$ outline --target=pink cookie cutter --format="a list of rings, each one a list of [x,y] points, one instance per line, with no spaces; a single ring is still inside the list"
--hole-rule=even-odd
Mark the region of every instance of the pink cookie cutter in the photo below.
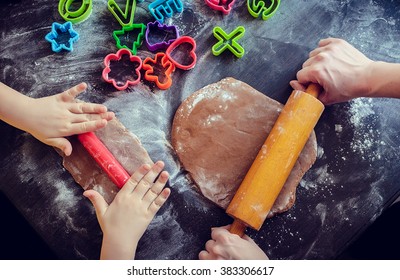
[[[205,0],[206,4],[213,9],[219,11],[223,12],[225,15],[230,13],[235,2],[235,0]]]
[[[142,67],[142,61],[140,57],[133,55],[130,50],[126,49],[120,49],[116,54],[112,53],[107,55],[104,59],[104,64],[105,68],[103,69],[102,76],[105,81],[109,83],[112,83],[115,88],[120,91],[124,90],[129,86],[139,84],[141,77],[140,71]],[[123,75],[120,75],[117,77],[124,76],[124,78],[120,79],[109,77],[112,70],[111,62],[119,63],[124,64],[123,57],[128,56],[130,64],[134,63],[136,64],[132,68],[125,66],[127,65],[121,65],[127,73]],[[118,72],[124,72],[123,70]],[[130,78],[133,77],[133,79]]]
[[[191,37],[187,36],[182,36],[177,39],[168,47],[166,51],[166,55],[171,62],[178,68],[184,70],[188,70],[194,68],[197,61],[197,56],[195,52],[196,48],[196,44],[195,40]],[[189,48],[186,47],[188,44]]]

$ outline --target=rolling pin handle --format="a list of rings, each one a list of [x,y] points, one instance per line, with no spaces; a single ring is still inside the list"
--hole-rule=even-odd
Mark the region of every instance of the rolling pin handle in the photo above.
[[[241,237],[243,236],[246,229],[246,225],[239,220],[237,219],[235,219],[232,224],[229,231],[230,233],[238,235]]]
[[[319,84],[315,83],[310,83],[307,87],[306,92],[316,98],[321,94],[323,89]]]

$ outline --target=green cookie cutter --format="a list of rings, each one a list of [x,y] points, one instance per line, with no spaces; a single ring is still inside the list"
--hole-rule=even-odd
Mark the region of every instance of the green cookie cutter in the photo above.
[[[279,7],[280,5],[280,0],[247,0],[247,5],[249,13],[255,18],[259,18],[261,16],[264,21],[268,19],[273,16]]]
[[[136,8],[136,0],[126,0],[125,9],[125,11],[122,11],[121,7],[114,1],[116,0],[108,0],[107,4],[108,8],[108,9],[114,16],[115,17],[122,27],[127,26],[129,26],[133,24],[134,16]]]
[[[74,0],[59,0],[58,10],[60,15],[65,21],[69,21],[75,24],[83,21],[87,19],[90,15],[92,11],[92,7],[93,5],[92,0],[84,0],[80,1]],[[77,9],[73,10],[72,6],[74,2],[81,2],[81,6]]]
[[[132,24],[127,26],[123,26],[121,30],[115,30],[113,33],[113,38],[115,39],[117,48],[120,49],[124,48],[130,50],[133,55],[136,55],[137,51],[137,50],[141,45],[143,41],[146,29],[146,25],[142,23],[138,24]],[[125,35],[129,36],[129,32],[135,31],[138,30],[137,34],[137,38],[133,40],[132,46],[131,48],[126,45],[122,43],[120,37],[121,37]]]
[[[244,36],[245,30],[244,26],[239,26],[235,29],[228,35],[220,26],[215,26],[213,30],[214,37],[219,40],[212,48],[212,52],[215,56],[219,55],[227,49],[231,51],[236,57],[241,58],[245,52],[244,48],[236,41]]]

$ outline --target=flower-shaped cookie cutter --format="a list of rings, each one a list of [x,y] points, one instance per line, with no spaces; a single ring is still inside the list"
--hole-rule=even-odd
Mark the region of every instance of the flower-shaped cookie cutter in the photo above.
[[[231,51],[236,57],[241,58],[245,52],[244,48],[236,41],[244,36],[245,30],[244,26],[239,26],[230,33],[228,34],[220,27],[216,26],[213,30],[214,37],[219,40],[212,48],[212,52],[215,56],[219,55],[227,49]]]
[[[235,0],[205,0],[206,4],[211,8],[215,10],[223,12],[226,15],[230,13],[235,2]]]
[[[92,0],[83,0],[79,1],[71,0],[59,0],[58,9],[59,13],[61,16],[65,21],[69,21],[75,24],[83,21],[87,19],[90,15],[92,11],[92,7],[93,5]],[[77,9],[73,9],[73,6],[74,2],[80,2],[81,6]]]
[[[102,76],[105,81],[109,83],[112,83],[114,87],[118,90],[125,90],[129,86],[139,84],[141,77],[140,71],[142,67],[142,61],[140,57],[133,55],[128,49],[122,48],[116,54],[112,53],[107,55],[104,59],[104,64],[105,68],[103,69]],[[127,78],[121,84],[121,80],[109,77],[109,73],[112,72],[111,65],[111,60],[116,62],[121,61],[124,55],[128,55],[130,63],[135,63],[138,65],[133,67],[130,72],[137,76],[134,80]]]
[[[64,49],[64,50],[69,51],[73,51],[73,43],[77,41],[79,38],[79,34],[75,31],[73,30],[71,22],[66,22],[63,24],[59,24],[61,23],[54,22],[52,25],[52,30],[45,37],[46,40],[51,43],[52,49],[55,52],[59,52]]]
[[[255,18],[259,18],[261,16],[262,20],[266,20],[273,16],[279,7],[280,5],[280,0],[247,0],[247,5],[249,13]]]
[[[188,70],[194,68],[197,61],[197,56],[195,52],[196,48],[196,44],[195,40],[191,37],[187,36],[182,36],[177,39],[168,47],[166,51],[166,55],[171,62],[178,68],[184,70]],[[182,63],[178,61],[178,55],[180,60],[184,60]],[[190,47],[185,49],[184,45],[188,45]]]
[[[122,27],[131,25],[133,24],[134,16],[136,8],[136,0],[126,0],[125,9],[123,12],[121,8],[115,1],[116,0],[108,0],[107,5],[108,9],[113,15],[115,17]]]
[[[165,25],[157,21],[153,22],[148,22],[145,37],[145,43],[148,49],[153,52],[161,49],[165,49],[174,41],[179,37],[179,31],[175,25],[168,26],[170,25]]]
[[[137,50],[141,45],[144,39],[144,37],[146,30],[146,25],[145,25],[141,23],[139,24],[132,24],[127,26],[123,26],[121,30],[115,30],[113,33],[113,38],[115,39],[116,43],[116,47],[119,49],[125,48],[130,50],[135,56],[137,52]],[[132,47],[127,46],[129,40],[130,42],[131,40]],[[119,38],[123,37],[125,42]],[[133,36],[130,35],[133,34]],[[129,38],[132,37],[134,38]]]
[[[150,3],[148,7],[151,13],[155,19],[161,23],[163,23],[165,18],[169,18],[172,17],[175,12],[179,13],[183,11],[183,4],[181,0],[156,0],[151,3]]]
[[[175,66],[168,58],[165,53],[160,52],[155,55],[154,59],[147,57],[143,62],[142,70],[146,70],[144,76],[145,79],[156,84],[160,89],[164,90],[169,88],[172,84],[172,79],[171,75],[175,70]]]

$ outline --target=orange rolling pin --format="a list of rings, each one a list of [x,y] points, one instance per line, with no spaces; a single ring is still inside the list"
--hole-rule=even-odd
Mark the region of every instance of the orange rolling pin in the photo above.
[[[296,162],[310,135],[318,121],[324,109],[324,105],[317,98],[322,89],[319,85],[314,84],[310,84],[305,92],[294,90],[287,101],[266,140],[225,212],[233,217],[234,221],[229,232],[242,236],[247,226],[257,230],[260,229]]]

